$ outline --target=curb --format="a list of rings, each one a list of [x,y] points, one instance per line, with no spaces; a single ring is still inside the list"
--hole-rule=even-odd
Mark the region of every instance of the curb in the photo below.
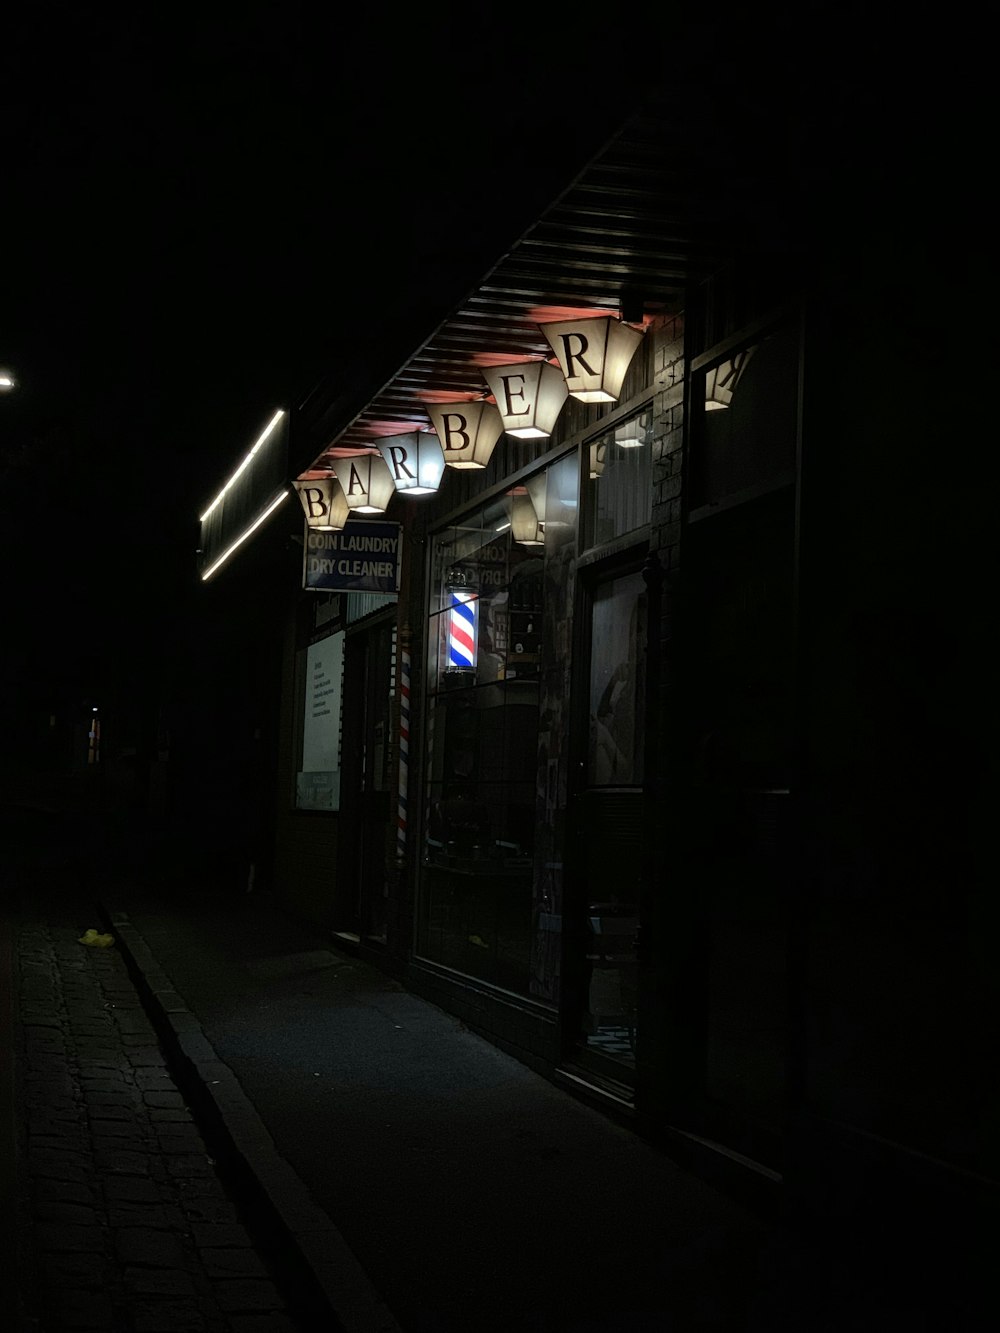
[[[248,1210],[260,1247],[271,1252],[280,1271],[290,1272],[298,1306],[315,1325],[336,1333],[403,1333],[399,1325],[331,1219],[313,1201],[301,1178],[278,1152],[268,1130],[233,1073],[221,1059],[128,915],[97,903],[106,928],[115,935],[125,964],[172,1066],[177,1081],[216,1156]]]

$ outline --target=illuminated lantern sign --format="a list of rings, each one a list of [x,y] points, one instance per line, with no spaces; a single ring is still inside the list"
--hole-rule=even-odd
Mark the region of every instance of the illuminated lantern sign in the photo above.
[[[305,514],[307,524],[310,529],[322,531],[342,530],[348,520],[349,510],[342,488],[336,477],[332,477],[308,482],[296,482],[295,487]]]
[[[363,454],[334,460],[332,465],[341,485],[349,509],[358,513],[383,513],[395,492],[392,475],[383,457],[376,454]]]
[[[512,437],[524,439],[543,438],[551,435],[568,394],[566,381],[557,367],[546,361],[536,360],[484,370],[483,374],[496,400],[503,428]]]
[[[443,450],[438,436],[428,431],[413,431],[377,441],[378,447],[388,468],[396,491],[413,495],[429,494],[438,491],[445,463]]]
[[[461,469],[485,468],[488,463],[496,444],[503,432],[504,427],[497,409],[491,403],[481,400],[444,406],[428,405],[427,410],[438,436],[446,466]]]
[[[584,317],[579,319],[538,325],[559,361],[570,396],[587,403],[614,402],[618,400],[626,372],[643,338],[643,333],[613,317],[601,318]]]

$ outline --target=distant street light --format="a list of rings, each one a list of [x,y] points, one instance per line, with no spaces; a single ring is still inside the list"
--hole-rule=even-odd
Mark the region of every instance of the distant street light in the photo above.
[[[12,390],[16,387],[16,380],[12,373],[6,369],[0,368],[0,392],[8,392]]]

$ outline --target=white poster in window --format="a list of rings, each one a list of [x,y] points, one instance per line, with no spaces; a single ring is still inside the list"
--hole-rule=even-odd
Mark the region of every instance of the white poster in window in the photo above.
[[[298,783],[298,803],[300,807],[334,809],[339,808],[339,785],[341,710],[344,652],[344,633],[339,631],[310,646],[307,651],[303,720],[302,760]]]

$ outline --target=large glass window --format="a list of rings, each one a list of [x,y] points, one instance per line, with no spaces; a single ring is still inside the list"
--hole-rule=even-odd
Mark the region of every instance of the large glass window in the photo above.
[[[562,568],[566,546],[575,543],[579,464],[572,455],[485,504],[433,539],[428,637],[427,796],[424,858],[418,926],[418,948],[428,958],[523,994],[531,989],[533,937],[540,915],[535,904],[537,803],[545,798],[547,775],[539,755],[540,717],[548,673],[565,659],[565,627],[546,615],[546,578]]]
[[[647,408],[586,445],[588,484],[585,545],[589,547],[604,545],[643,527],[650,521],[652,497],[651,474],[652,442],[652,410]]]
[[[797,329],[785,325],[699,369],[693,378],[693,400],[702,406],[692,417],[691,484],[690,507],[694,508],[733,499],[793,481],[796,462],[798,357],[799,353]]]
[[[643,744],[646,590],[640,571],[604,582],[594,594],[592,609],[592,634],[589,689],[590,700],[588,781],[590,786],[639,787],[643,780]]]

